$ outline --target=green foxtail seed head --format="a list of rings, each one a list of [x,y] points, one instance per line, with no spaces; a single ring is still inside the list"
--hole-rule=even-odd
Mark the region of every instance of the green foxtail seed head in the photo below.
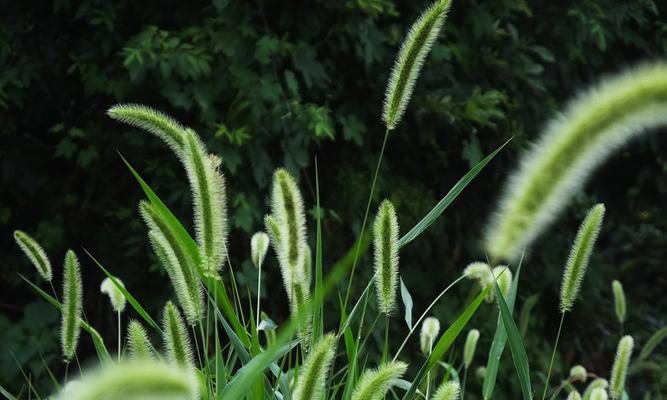
[[[433,317],[428,317],[423,321],[422,326],[420,333],[420,348],[421,352],[425,355],[429,355],[431,353],[432,347],[436,340],[440,331],[440,323],[438,319]]]
[[[301,370],[293,396],[294,400],[307,400],[323,398],[327,375],[335,355],[336,341],[336,337],[331,334],[326,334],[315,344],[309,353]]]
[[[254,266],[258,268],[261,267],[262,264],[267,252],[270,240],[268,235],[263,232],[257,232],[252,236],[251,241],[251,258]]]
[[[304,250],[305,250],[304,258],[302,263],[303,273],[302,271],[304,285],[305,285],[310,287],[312,280],[312,255],[310,247],[306,245]]]
[[[17,244],[35,267],[41,277],[45,280],[50,282],[52,279],[52,267],[49,259],[42,247],[34,239],[24,232],[17,229],[14,233],[14,238]]]
[[[398,284],[398,270],[399,266],[398,243],[399,227],[396,214],[394,207],[390,201],[384,200],[380,205],[376,216],[373,228],[373,236],[375,279],[379,308],[380,312],[390,315],[394,310],[396,303],[396,292]]]
[[[519,168],[508,180],[496,213],[491,219],[485,238],[485,249],[492,259],[516,259],[527,246],[557,217],[594,169],[604,161],[608,156],[631,138],[650,129],[667,124],[667,63],[655,62],[640,65],[602,81],[576,98],[559,116],[549,123],[537,142],[521,160]]]
[[[278,224],[275,218],[272,215],[268,214],[264,218],[265,228],[270,238],[271,244],[273,247],[277,255],[281,247],[280,242],[280,232]]]
[[[477,344],[480,334],[480,332],[476,329],[471,329],[468,333],[465,343],[463,357],[464,365],[466,369],[470,366],[473,360],[476,349]]]
[[[130,356],[135,359],[143,359],[152,358],[154,354],[154,350],[147,333],[141,323],[135,320],[131,320],[128,325],[127,330],[127,339]]]
[[[599,388],[603,389],[603,390],[608,388],[608,382],[606,379],[600,378],[596,378],[590,383],[584,392],[582,396],[583,400],[590,400],[592,392],[596,389]]]
[[[590,398],[590,400],[608,400],[608,396],[607,393],[604,389],[600,388],[597,388],[592,391]]]
[[[425,10],[409,30],[401,46],[389,79],[385,96],[382,118],[389,130],[394,129],[400,121],[408,104],[424,61],[438,35],[443,24],[452,0],[438,0]]]
[[[589,211],[578,231],[570,252],[564,272],[561,286],[560,307],[562,313],[570,311],[578,295],[581,283],[585,274],[595,242],[598,236],[605,212],[605,208],[603,204],[598,204]]]
[[[195,400],[199,399],[199,387],[195,373],[192,369],[155,360],[145,359],[141,360],[137,359],[112,363],[107,363],[98,368],[83,375],[76,387],[72,388],[65,387],[55,400]]]
[[[203,293],[201,283],[197,275],[195,262],[191,258],[189,252],[177,238],[178,234],[171,230],[170,226],[149,202],[141,201],[139,207],[141,214],[149,229],[149,238],[152,246],[161,264],[166,270],[176,294],[178,301],[184,312],[189,325],[193,325],[203,318],[204,308]]]
[[[199,249],[202,269],[207,276],[218,277],[227,257],[227,228],[226,195],[224,178],[219,169],[220,159],[214,156],[209,156],[205,147],[198,135],[189,128],[185,137],[186,143],[184,150],[184,164],[192,189],[196,236]]]
[[[495,266],[492,271],[500,290],[503,295],[506,300],[509,295],[511,289],[513,276],[511,270],[505,265]],[[490,292],[496,292],[495,291]]]
[[[68,250],[65,255],[63,285],[63,301],[61,311],[61,344],[63,355],[67,361],[72,359],[76,351],[80,332],[82,309],[82,295],[83,291],[81,274],[79,261],[76,255],[72,250]]]
[[[174,304],[169,301],[164,308],[163,323],[163,337],[167,353],[168,359],[173,362],[179,365],[190,367],[194,366],[194,362],[192,349],[185,325],[178,310]]]
[[[572,381],[586,382],[587,378],[587,372],[586,370],[583,366],[579,365],[574,365],[570,370],[569,379]]]
[[[460,395],[460,384],[456,381],[452,380],[444,383],[439,386],[432,398],[432,400],[458,400]]]
[[[574,391],[570,392],[566,400],[582,400],[581,396],[576,390],[572,390]]]
[[[143,105],[137,104],[118,104],[111,107],[107,112],[110,117],[118,121],[147,131],[162,139],[180,158],[185,144],[185,133],[187,128],[182,125],[173,118],[164,113]]]
[[[465,269],[463,273],[465,277],[469,279],[476,280],[479,284],[483,291],[487,286],[494,284],[494,276],[492,271],[488,264],[481,262],[473,262],[468,265]],[[484,299],[488,302],[492,302],[495,297],[495,291],[491,290]]]
[[[271,201],[272,215],[278,228],[279,245],[276,252],[283,275],[290,285],[292,281],[304,281],[303,270],[303,265],[307,240],[306,234],[304,204],[300,191],[293,178],[286,170],[281,168],[274,172]]]
[[[612,281],[612,288],[614,299],[615,311],[617,318],[620,323],[624,323],[626,316],[626,301],[624,292],[622,284],[617,280]]]
[[[367,369],[363,372],[356,385],[352,395],[352,400],[381,400],[392,386],[395,380],[401,378],[407,369],[407,364],[399,361],[395,361],[381,365],[376,369]]]
[[[627,334],[619,341],[613,367],[611,372],[609,392],[613,400],[616,400],[620,398],[623,392],[628,368],[631,357],[634,344],[633,338]]]
[[[123,312],[126,306],[126,300],[124,295],[118,287],[114,283],[111,279],[107,277],[102,282],[100,286],[100,292],[105,294],[109,297],[111,305],[115,312]],[[115,278],[117,284],[124,288],[123,282],[119,279]]]

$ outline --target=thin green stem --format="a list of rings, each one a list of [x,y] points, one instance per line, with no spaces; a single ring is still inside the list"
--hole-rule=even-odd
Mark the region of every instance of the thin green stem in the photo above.
[[[559,326],[550,362],[546,380],[545,382],[545,386],[542,398],[542,400],[546,399],[547,392],[548,390],[550,377],[553,365],[562,328],[565,315],[564,311],[561,315]]]
[[[260,261],[258,268],[257,292],[256,313],[256,328],[259,329],[260,317],[260,304],[261,282],[261,268],[262,266]]]
[[[117,311],[117,320],[118,338],[117,336],[118,342],[118,352],[117,357],[118,361],[120,361],[121,355],[121,324],[120,311]]]
[[[345,311],[348,304],[352,283],[353,282],[361,246],[362,239],[364,235],[370,209],[376,184],[377,179],[381,165],[390,130],[386,128],[380,153],[373,177],[370,191],[362,224],[360,232],[360,237],[356,247],[355,254],[345,295],[343,307]]]
[[[464,376],[462,384],[461,395],[461,400],[464,400],[466,387],[467,378],[468,372],[468,367],[464,368]]]
[[[389,329],[389,315],[385,313],[385,332],[383,348],[382,363],[385,363],[388,357],[388,353]]]

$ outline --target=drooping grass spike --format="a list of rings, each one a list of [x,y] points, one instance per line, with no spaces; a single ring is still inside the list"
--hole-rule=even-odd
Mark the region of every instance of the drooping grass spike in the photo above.
[[[127,338],[129,353],[132,358],[141,359],[153,358],[154,354],[154,350],[147,333],[144,327],[139,321],[131,320],[128,325],[127,330]]]
[[[63,300],[61,312],[61,344],[63,355],[68,362],[73,358],[77,347],[81,323],[83,295],[83,288],[79,261],[76,255],[72,250],[68,250],[65,254],[63,284]]]
[[[623,324],[625,320],[626,316],[626,301],[624,292],[623,287],[620,281],[614,280],[612,283],[612,288],[614,300],[615,310],[616,315],[619,323]]]
[[[396,379],[401,378],[407,369],[407,364],[399,361],[394,361],[389,363],[381,365],[376,369],[368,369],[363,372],[357,383],[352,395],[352,400],[381,400],[393,385]]]
[[[561,312],[564,313],[571,310],[578,295],[581,284],[603,221],[606,207],[602,204],[598,204],[591,208],[581,225],[578,231],[570,252],[564,272],[561,286],[560,305]]]
[[[494,284],[494,273],[487,263],[481,262],[473,262],[468,265],[464,270],[463,275],[467,278],[472,280],[476,280],[479,284],[481,290],[483,290],[490,285]],[[495,291],[491,289],[488,293],[484,299],[488,302],[492,302],[495,297]]]
[[[63,390],[55,399],[59,400],[158,400],[199,400],[199,386],[195,373],[192,369],[155,360],[143,359],[104,364],[95,371],[85,373],[75,387]]]
[[[460,386],[458,382],[459,381],[451,380],[440,385],[434,394],[431,400],[458,400],[460,396]]]
[[[263,232],[257,232],[252,236],[251,241],[251,257],[254,267],[260,268],[263,262],[267,252],[270,240],[268,235]]]
[[[201,283],[196,273],[196,267],[187,250],[183,248],[176,238],[176,233],[171,231],[169,225],[153,207],[149,202],[141,201],[139,206],[140,212],[149,229],[149,238],[152,246],[158,258],[165,269],[175,290],[177,299],[183,310],[189,325],[193,325],[203,318],[204,308],[203,293]]]
[[[587,378],[587,372],[585,368],[583,366],[579,365],[575,365],[570,369],[569,378],[570,381],[585,382],[586,382]]]
[[[173,118],[162,112],[146,106],[138,104],[118,104],[111,107],[107,112],[110,117],[118,121],[147,131],[155,135],[165,141],[172,150],[181,158],[185,142],[185,137],[186,128]]]
[[[398,272],[399,266],[398,243],[399,227],[395,210],[393,205],[389,200],[384,200],[380,205],[376,216],[373,228],[374,264],[375,274],[375,280],[379,309],[381,313],[391,315],[396,306],[396,292],[398,284]]]
[[[597,388],[592,391],[590,398],[590,400],[608,400],[608,396],[607,393],[604,389],[600,388]]]
[[[506,265],[501,265],[493,268],[492,272],[495,279],[505,300],[509,295],[511,288],[513,277],[511,270]]]
[[[440,323],[438,319],[433,317],[428,317],[424,319],[420,333],[420,348],[421,352],[425,355],[429,355],[436,340],[440,331]]]
[[[294,389],[293,400],[301,400],[322,399],[326,383],[328,373],[335,355],[336,341],[335,335],[331,334],[326,334],[314,345],[301,369],[295,390]]]
[[[600,388],[604,390],[608,388],[608,382],[606,379],[600,378],[596,378],[591,382],[585,390],[582,396],[583,400],[590,400],[592,393],[595,389]]]
[[[463,360],[465,368],[469,368],[472,363],[476,349],[478,340],[481,333],[476,329],[471,329],[468,333],[465,343],[464,347]]]
[[[124,312],[126,305],[126,301],[125,297],[121,291],[116,287],[114,283],[111,279],[107,277],[102,282],[100,286],[100,292],[104,294],[108,295],[112,307],[115,312]],[[117,283],[124,288],[123,282],[119,279],[115,278]]]
[[[492,217],[485,238],[485,248],[491,259],[516,259],[525,248],[557,217],[593,170],[612,153],[631,138],[650,129],[667,124],[667,63],[655,62],[640,65],[602,81],[576,98],[559,117],[550,122],[537,142],[521,160],[519,168],[508,180],[497,211]]]
[[[174,304],[169,301],[164,307],[163,324],[163,337],[169,360],[179,365],[190,367],[194,367],[194,361],[192,349],[189,337],[184,323],[178,310]]]
[[[15,230],[13,235],[17,244],[35,267],[42,278],[49,282],[52,280],[52,267],[47,255],[39,243],[30,236],[24,232],[19,230]]]
[[[220,160],[217,156],[209,155],[199,136],[193,130],[188,129],[185,136],[184,157],[184,164],[191,186],[193,198],[196,236],[199,249],[202,269],[207,276],[217,278],[227,258],[227,230],[226,197],[224,178],[219,170]]]
[[[451,0],[437,0],[427,8],[410,28],[401,46],[389,79],[386,90],[382,118],[388,130],[392,130],[398,125],[406,109],[424,61],[439,33],[451,4]]]
[[[609,392],[613,400],[620,399],[623,393],[628,369],[634,344],[632,336],[626,335],[619,341],[615,358],[611,373],[609,385]]]
[[[280,242],[280,232],[278,224],[274,216],[267,214],[264,218],[265,228],[270,238],[271,244],[273,247],[277,255],[281,245]]]

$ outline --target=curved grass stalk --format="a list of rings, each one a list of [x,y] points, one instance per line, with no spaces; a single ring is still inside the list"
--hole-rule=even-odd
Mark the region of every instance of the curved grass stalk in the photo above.
[[[117,364],[107,364],[95,371],[85,374],[75,386],[68,386],[55,398],[59,400],[97,400],[101,399],[110,400],[199,400],[199,389],[197,380],[193,370],[153,360],[134,360],[121,362]]]
[[[77,256],[72,250],[68,250],[65,257],[63,284],[63,301],[61,311],[61,345],[63,354],[66,360],[70,361],[75,355],[80,332],[82,311],[82,291],[83,291],[80,266]]]
[[[326,334],[316,343],[306,359],[304,364],[301,370],[293,396],[294,400],[304,400],[321,399],[324,393],[326,378],[335,355],[336,336],[332,334]]]
[[[52,279],[52,267],[47,255],[39,243],[30,236],[24,232],[19,230],[15,230],[13,235],[17,244],[35,267],[42,278],[50,283]]]
[[[630,139],[650,129],[667,124],[667,63],[657,62],[641,65],[602,81],[576,98],[561,115],[550,122],[545,131],[527,155],[523,157],[518,170],[509,178],[499,204],[497,213],[492,216],[485,238],[485,249],[492,259],[515,259],[558,215],[594,169],[612,153]]]
[[[383,399],[385,395],[392,386],[394,381],[402,376],[407,369],[407,364],[399,361],[394,361],[380,366],[377,369],[365,370],[360,377],[352,395],[352,400],[378,400]]]

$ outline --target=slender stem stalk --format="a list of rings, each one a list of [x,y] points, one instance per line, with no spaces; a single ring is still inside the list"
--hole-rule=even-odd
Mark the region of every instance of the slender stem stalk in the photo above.
[[[118,338],[117,336],[118,342],[118,352],[117,357],[120,362],[121,354],[121,324],[120,311],[117,311],[117,320]]]
[[[259,329],[260,317],[260,305],[261,283],[261,272],[262,274],[261,267],[261,263],[260,261],[258,268],[257,292],[256,313],[256,325],[257,329]]]
[[[468,367],[464,368],[464,376],[462,384],[461,395],[461,400],[464,400],[465,394],[466,385],[468,372]]]
[[[389,337],[388,339],[389,333],[389,315],[385,313],[385,334],[383,347],[382,362],[383,363],[385,363],[388,357],[388,345]]]
[[[386,128],[380,153],[373,177],[370,191],[362,224],[360,234],[360,239],[357,243],[354,259],[345,295],[345,299],[343,305],[343,309],[346,310],[350,294],[360,250],[362,239],[365,233],[365,230],[376,184],[377,179],[381,165],[390,130]]]
[[[564,311],[561,315],[559,326],[550,362],[546,380],[545,382],[545,386],[542,398],[542,400],[546,399],[547,392],[548,390],[550,377],[556,352],[563,324],[565,315]]]

